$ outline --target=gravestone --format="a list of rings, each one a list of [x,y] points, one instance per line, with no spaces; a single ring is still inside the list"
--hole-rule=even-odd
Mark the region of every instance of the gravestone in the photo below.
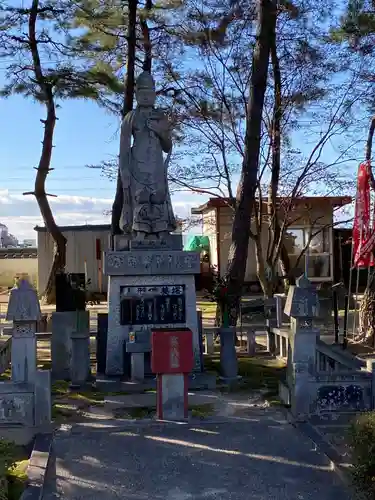
[[[70,372],[70,378],[72,386],[80,386],[90,379],[91,375],[90,354],[90,320],[89,311],[76,311],[77,315],[75,328],[71,334],[71,347]]]
[[[60,380],[71,380],[73,370],[73,376],[76,377],[76,373],[81,372],[81,369],[86,370],[87,366],[87,350],[89,346],[90,339],[89,334],[89,311],[81,311],[78,310],[74,311],[56,312],[52,313],[51,361],[52,363],[52,378]],[[82,362],[85,366],[81,365],[80,357],[82,353]],[[75,343],[74,354],[73,353],[73,342]],[[82,377],[79,373],[77,376]]]
[[[37,360],[36,327],[41,318],[41,312],[37,292],[27,280],[20,280],[17,285],[11,290],[6,318],[9,321],[13,321],[11,355],[11,377],[13,382],[35,383]]]
[[[287,383],[290,392],[291,410],[292,414],[296,420],[302,421],[308,418],[310,411],[311,396],[309,392],[310,387],[309,378],[314,376],[316,368],[316,344],[319,331],[313,328],[313,319],[319,316],[319,299],[316,291],[307,278],[304,275],[296,280],[296,286],[291,286],[289,290],[285,307],[285,314],[290,317],[291,322],[289,340],[287,374]]]
[[[98,313],[97,318],[97,334],[96,349],[97,371],[98,374],[104,374],[106,371],[106,354],[107,344],[108,322],[108,313]]]

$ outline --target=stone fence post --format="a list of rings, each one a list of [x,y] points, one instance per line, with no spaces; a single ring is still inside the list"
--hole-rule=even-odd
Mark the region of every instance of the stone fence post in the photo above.
[[[303,421],[309,418],[311,399],[309,378],[316,374],[316,343],[319,332],[313,328],[313,319],[319,315],[319,299],[316,291],[308,280],[304,275],[297,279],[296,286],[291,286],[288,294],[284,312],[290,319],[291,323],[290,327],[287,368],[287,382],[290,393],[291,407],[291,411],[294,418],[298,421]]]
[[[36,379],[37,363],[37,351],[36,330],[38,321],[41,319],[41,312],[37,292],[27,280],[20,280],[16,287],[11,290],[6,318],[9,321],[13,321],[11,355],[11,378],[13,382],[35,383]]]

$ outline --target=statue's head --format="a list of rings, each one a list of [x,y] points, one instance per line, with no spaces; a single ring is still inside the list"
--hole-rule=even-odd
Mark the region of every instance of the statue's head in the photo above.
[[[156,98],[155,85],[154,80],[149,72],[143,71],[138,77],[136,81],[136,99],[139,106],[143,107],[154,106]]]

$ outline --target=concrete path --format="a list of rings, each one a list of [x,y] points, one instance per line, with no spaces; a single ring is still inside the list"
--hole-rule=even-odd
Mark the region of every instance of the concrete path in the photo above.
[[[48,484],[44,500],[62,499],[71,500],[208,500],[212,499],[233,500],[301,500],[316,499],[323,500],[350,500],[347,487],[342,484],[326,458],[315,450],[311,442],[285,421],[283,414],[273,409],[254,409],[247,418],[217,419],[211,422],[198,420],[183,424],[104,420],[71,426],[64,426],[56,435],[55,449],[57,457],[56,484],[53,480]]]

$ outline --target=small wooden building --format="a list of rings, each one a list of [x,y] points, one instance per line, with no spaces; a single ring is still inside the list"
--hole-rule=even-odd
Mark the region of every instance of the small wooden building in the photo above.
[[[311,233],[320,232],[311,240],[306,262],[304,256],[300,261],[299,267],[304,271],[307,264],[309,278],[314,282],[332,282],[334,278],[334,241],[333,234],[334,210],[347,204],[351,203],[351,197],[344,196],[336,197],[303,197],[293,200],[292,207],[288,214],[288,226],[285,237],[285,243],[287,247],[291,263],[295,262],[308,241]],[[202,234],[210,238],[210,255],[211,265],[216,267],[222,276],[225,271],[227,263],[230,244],[233,218],[233,210],[229,199],[219,198],[211,198],[204,204],[191,210],[193,215],[202,215]],[[255,246],[254,241],[250,240],[245,278],[246,283],[258,286],[256,271]],[[267,250],[268,238],[268,224],[263,223],[261,235],[262,248]],[[285,219],[283,211],[288,199],[278,198],[278,207],[281,222]],[[264,201],[262,211],[266,214]]]
[[[60,229],[67,240],[66,269],[68,273],[86,273],[86,281],[90,279],[90,284],[89,289],[95,292],[101,292],[106,293],[107,289],[107,279],[103,278],[102,269],[102,253],[109,248],[110,224],[103,224],[99,225],[60,226]],[[38,255],[38,291],[44,290],[46,285],[52,264],[53,259],[54,245],[51,235],[47,232],[45,227],[36,226],[35,229],[37,233]]]

